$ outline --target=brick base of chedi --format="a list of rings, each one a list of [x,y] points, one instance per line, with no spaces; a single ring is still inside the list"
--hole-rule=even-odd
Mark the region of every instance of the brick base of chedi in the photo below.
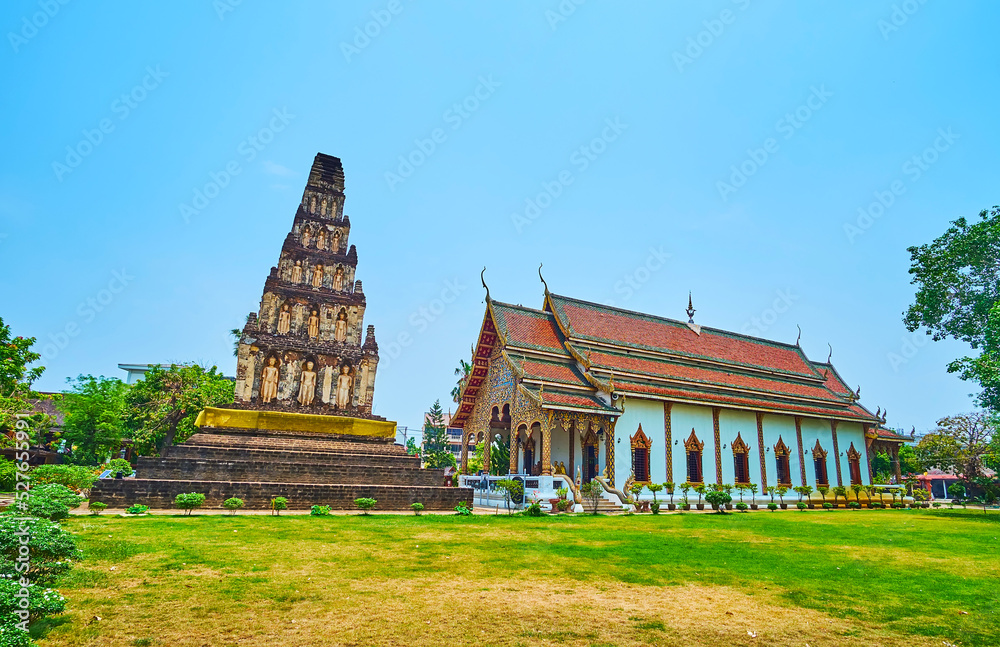
[[[278,264],[270,269],[258,311],[250,314],[238,346],[234,405],[203,411],[198,420],[199,432],[180,445],[167,448],[161,458],[140,458],[136,466],[137,479],[102,480],[91,490],[91,500],[117,507],[138,503],[155,508],[171,507],[177,493],[198,492],[206,495],[205,507],[218,507],[229,497],[242,498],[248,508],[268,508],[273,497],[286,497],[290,508],[308,508],[315,504],[340,509],[353,508],[355,498],[368,497],[378,500],[377,510],[404,509],[419,501],[429,510],[450,509],[473,498],[471,490],[443,486],[443,470],[421,470],[419,459],[407,456],[404,449],[394,443],[396,425],[371,413],[379,351],[373,326],[363,327],[366,298],[356,274],[358,255],[355,246],[349,245],[350,219],[343,213],[344,177],[340,159],[318,153],[290,230],[282,245]]]
[[[117,508],[139,503],[155,508],[171,508],[176,494],[197,491],[206,495],[205,508],[220,507],[228,497],[242,498],[249,509],[269,509],[272,497],[285,496],[291,509],[307,509],[314,504],[328,505],[335,509],[353,509],[355,498],[368,497],[378,500],[377,510],[407,510],[413,502],[421,502],[427,510],[450,510],[461,502],[471,503],[471,489],[443,486],[443,470],[421,469],[419,458],[408,456],[392,437],[301,431],[251,429],[202,425],[199,432],[183,443],[166,449],[164,457],[139,457],[136,469],[138,479],[100,480],[91,492],[91,499]],[[208,409],[199,422],[215,422],[233,412],[222,409]],[[268,414],[266,423],[272,425],[290,414]],[[235,412],[244,416],[252,412]]]

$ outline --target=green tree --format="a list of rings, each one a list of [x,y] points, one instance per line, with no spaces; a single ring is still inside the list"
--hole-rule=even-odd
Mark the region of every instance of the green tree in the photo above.
[[[449,443],[444,420],[444,414],[439,400],[436,400],[427,414],[423,431],[422,455],[425,467],[434,468],[456,467],[456,460],[449,447]]]
[[[102,463],[119,450],[125,430],[123,423],[126,408],[125,399],[128,385],[116,378],[95,377],[91,375],[81,375],[75,380],[71,380],[72,390],[64,394],[57,407],[64,415],[62,430],[64,439],[71,450],[69,457],[75,464],[96,465]]]
[[[0,447],[11,447],[14,441],[13,436],[18,418],[24,419],[29,425],[25,430],[31,438],[30,444],[37,445],[41,443],[41,434],[51,423],[49,417],[42,414],[28,414],[33,408],[31,401],[43,397],[31,388],[32,383],[40,377],[46,368],[40,366],[29,368],[29,366],[40,359],[41,355],[31,350],[37,339],[18,336],[12,336],[10,327],[0,317]]]
[[[467,378],[473,369],[473,365],[460,359],[460,365],[455,369],[454,374],[459,377],[456,386],[452,389],[451,394],[454,402],[458,403]]]
[[[131,433],[136,450],[141,454],[160,454],[164,448],[187,439],[196,431],[195,421],[199,412],[205,408],[232,403],[234,399],[234,384],[217,371],[216,367],[207,370],[200,366],[192,365],[174,365],[166,370],[155,366],[139,381],[130,387],[125,397],[128,408],[126,427]]]
[[[936,430],[922,438],[916,449],[918,458],[926,467],[933,467],[962,476],[967,484],[985,475],[984,469],[987,458],[992,456],[992,445],[996,436],[996,418],[981,411],[942,418],[939,422]]]
[[[412,437],[408,437],[406,443],[405,447],[408,455],[413,456],[420,456],[420,449],[417,445],[415,439]]]
[[[983,390],[978,397],[979,405],[994,411],[1000,411],[1000,206],[979,213],[981,221],[972,223],[961,217],[942,235],[929,244],[907,248],[911,258],[911,283],[917,286],[916,297],[904,315],[904,322],[911,332],[923,326],[935,341],[950,337],[970,344],[973,349],[982,349],[978,356],[961,358],[948,364],[948,372],[957,373],[962,379],[979,383]]]

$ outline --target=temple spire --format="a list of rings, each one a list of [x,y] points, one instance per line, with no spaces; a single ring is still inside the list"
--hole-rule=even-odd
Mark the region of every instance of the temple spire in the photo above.
[[[693,324],[694,320],[693,318],[696,311],[693,306],[692,295],[689,290],[689,301],[688,306],[686,312],[689,318],[688,323]]]
[[[489,288],[485,281],[485,273],[486,269],[485,265],[481,273],[481,279],[483,288],[486,290],[486,295],[485,299],[488,304],[491,301]]]
[[[544,264],[540,263],[538,270],[539,277],[545,289],[545,295],[548,296],[549,294],[549,289],[541,271]]]

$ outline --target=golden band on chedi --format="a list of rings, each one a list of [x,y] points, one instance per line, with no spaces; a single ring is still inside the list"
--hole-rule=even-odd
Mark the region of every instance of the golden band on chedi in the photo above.
[[[207,408],[199,414],[195,424],[198,427],[212,427],[306,432],[383,437],[395,437],[396,423],[389,421],[381,421],[339,416],[214,408]]]

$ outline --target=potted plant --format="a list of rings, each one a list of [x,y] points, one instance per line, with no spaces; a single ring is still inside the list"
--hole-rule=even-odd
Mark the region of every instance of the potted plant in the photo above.
[[[808,508],[810,509],[814,508],[814,504],[810,501],[810,496],[813,491],[812,486],[805,485],[801,487],[801,491]]]
[[[750,509],[754,510],[758,510],[758,505],[756,502],[756,496],[759,489],[757,484],[752,483],[746,488],[752,493],[752,499],[750,505]]]
[[[675,489],[675,482],[665,482],[664,486],[670,498],[668,505],[668,510],[673,511],[677,508],[676,507],[673,502],[674,493]]]
[[[681,502],[681,509],[686,511],[690,510],[690,505],[688,495],[693,486],[690,482],[686,481],[680,485],[683,495]]]
[[[867,507],[872,510],[873,504],[872,495],[875,493],[876,489],[873,485],[863,485],[862,488],[866,495],[867,503]]]
[[[826,504],[826,498],[825,500],[826,495],[829,491],[829,486],[817,486],[816,491],[820,493],[821,497],[821,504]]]
[[[650,505],[650,509],[654,515],[659,514],[660,508],[660,504],[657,498],[657,492],[663,490],[664,484],[650,483],[647,487],[653,495],[653,501]]]
[[[846,504],[846,508],[848,509],[855,510],[860,509],[861,505],[858,501],[851,501]]]
[[[851,489],[854,493],[855,497],[855,501],[858,502],[860,508],[860,493],[864,490],[864,486],[861,484],[852,484]]]
[[[420,516],[421,511],[423,511],[425,507],[422,503],[418,502],[413,502],[415,503],[411,503],[411,508],[416,516]]]
[[[729,497],[729,502],[725,503],[726,510],[732,510],[733,506],[731,502],[732,500],[732,493],[734,489],[734,484],[722,484],[720,490],[721,491],[726,493]]]
[[[844,486],[838,486],[833,488],[834,496],[834,508],[839,507],[838,502],[838,497],[843,497],[846,504],[847,496],[847,488]]]
[[[713,484],[709,491],[705,496],[706,501],[710,504],[714,510],[721,514],[725,514],[726,506],[732,499],[723,486],[718,484]]]
[[[565,499],[559,499],[557,506],[559,512],[565,512],[569,509],[572,504],[569,500],[564,498]]]
[[[787,504],[785,504],[783,500],[783,496],[788,493],[788,488],[785,486],[780,486],[776,488],[776,492],[779,496],[780,504],[781,509],[787,509]]]
[[[705,493],[705,484],[696,484],[693,488],[699,497],[696,506],[697,510],[704,510],[704,505],[702,502],[702,498]]]

